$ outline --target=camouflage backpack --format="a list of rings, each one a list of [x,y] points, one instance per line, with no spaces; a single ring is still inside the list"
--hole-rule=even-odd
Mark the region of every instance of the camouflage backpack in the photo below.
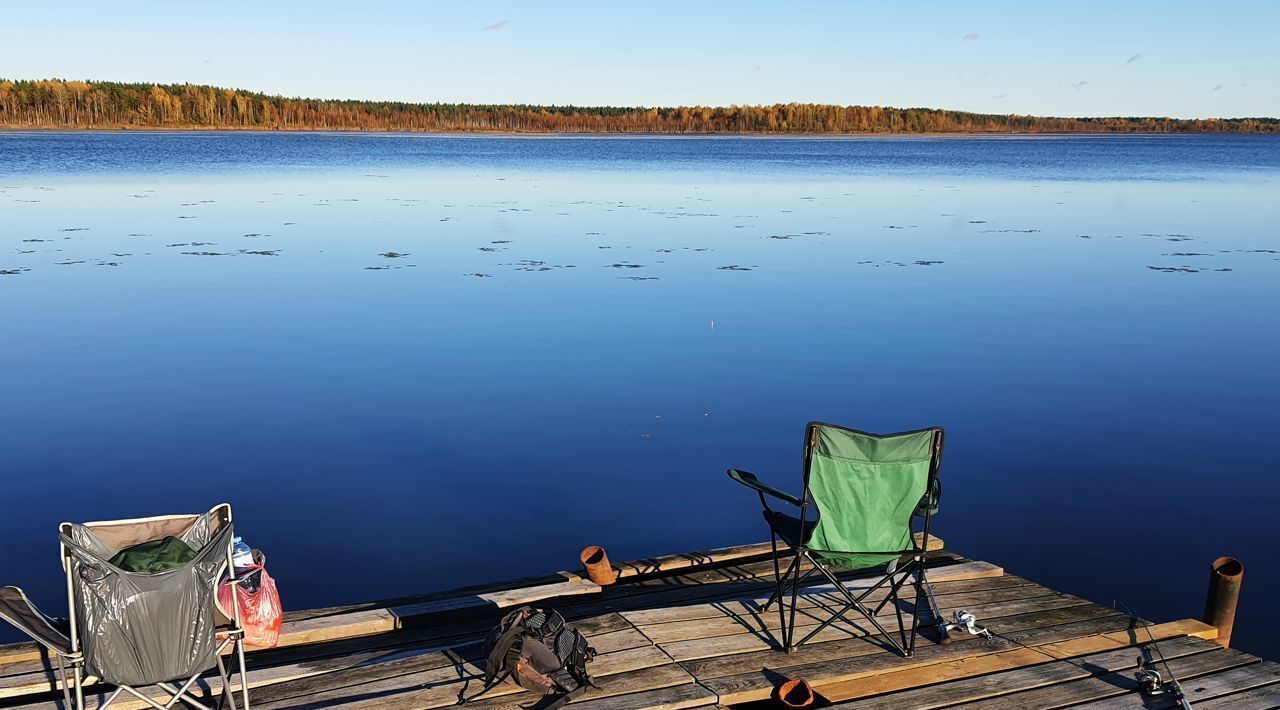
[[[458,698],[461,704],[480,696],[505,679],[536,694],[557,696],[551,703],[538,703],[539,710],[555,710],[589,687],[595,687],[585,665],[597,654],[577,629],[566,627],[563,617],[554,610],[537,609],[526,606],[507,614],[496,627],[489,632],[484,645],[487,663],[483,689],[469,698]]]

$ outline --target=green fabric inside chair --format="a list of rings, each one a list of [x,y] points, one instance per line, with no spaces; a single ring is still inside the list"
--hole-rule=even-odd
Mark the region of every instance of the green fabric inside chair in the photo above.
[[[109,563],[117,568],[128,572],[150,574],[156,574],[184,566],[195,558],[197,553],[189,546],[177,537],[167,536],[161,539],[145,542],[123,549],[110,558]]]
[[[933,431],[929,430],[888,437],[877,437],[834,427],[820,426],[810,459],[808,485],[811,496],[819,511],[818,521],[805,545],[832,565],[848,569],[862,569],[882,565],[913,549],[910,524],[913,512],[926,490],[932,458]],[[887,554],[841,554],[841,552],[882,552]]]

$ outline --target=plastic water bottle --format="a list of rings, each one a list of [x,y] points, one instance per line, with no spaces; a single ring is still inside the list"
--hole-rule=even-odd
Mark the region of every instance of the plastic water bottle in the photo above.
[[[233,537],[233,563],[237,577],[242,576],[242,571],[248,567],[254,564],[254,560],[251,548],[244,542],[240,536]]]

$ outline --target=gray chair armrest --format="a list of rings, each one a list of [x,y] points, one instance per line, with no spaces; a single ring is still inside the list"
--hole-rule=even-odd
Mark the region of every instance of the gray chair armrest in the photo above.
[[[801,499],[761,482],[755,474],[735,469],[729,469],[727,473],[730,478],[754,490],[762,496],[767,495],[797,506],[801,506]]]

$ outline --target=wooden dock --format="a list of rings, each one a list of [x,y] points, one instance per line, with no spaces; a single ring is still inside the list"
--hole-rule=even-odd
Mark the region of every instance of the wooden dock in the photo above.
[[[433,709],[453,706],[461,690],[476,691],[483,671],[480,641],[504,610],[526,603],[556,607],[589,638],[599,654],[590,667],[598,685],[571,703],[582,710],[677,709],[770,702],[778,684],[803,677],[818,691],[821,705],[845,708],[1060,708],[1174,708],[1172,697],[1139,695],[1134,674],[1139,656],[1154,640],[1195,708],[1280,708],[1280,665],[1213,643],[1217,629],[1195,620],[1152,623],[1036,584],[989,563],[970,560],[945,550],[937,539],[930,576],[944,617],[961,608],[974,613],[996,636],[990,641],[966,635],[946,647],[922,637],[913,658],[903,658],[868,639],[864,626],[840,623],[789,655],[778,650],[777,611],[759,612],[774,582],[767,543],[618,564],[619,582],[603,589],[573,572],[374,603],[289,613],[279,648],[250,653],[249,678],[253,708]],[[51,662],[32,644],[0,646],[0,707],[52,709],[62,707]],[[475,709],[535,704],[537,697],[504,683],[467,706]],[[818,584],[803,590],[799,618],[833,590]],[[204,693],[212,697],[223,691],[215,675],[205,680]],[[892,631],[897,617],[887,607],[881,620]],[[101,698],[103,687],[89,685],[88,695]],[[141,707],[121,699],[113,708]]]

